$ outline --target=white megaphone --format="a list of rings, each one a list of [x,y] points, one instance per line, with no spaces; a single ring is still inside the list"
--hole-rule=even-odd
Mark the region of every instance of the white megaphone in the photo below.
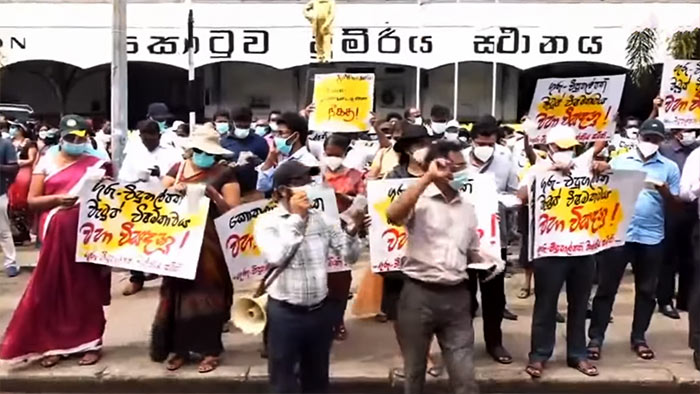
[[[245,334],[257,335],[263,332],[267,320],[266,311],[266,306],[268,299],[267,294],[258,298],[242,297],[235,301],[232,310],[232,320],[235,326],[237,327]]]

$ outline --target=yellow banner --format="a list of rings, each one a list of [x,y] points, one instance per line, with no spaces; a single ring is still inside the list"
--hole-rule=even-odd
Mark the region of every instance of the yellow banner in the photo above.
[[[370,129],[370,121],[373,104],[375,74],[345,74],[321,74],[315,76],[313,101],[315,108],[310,120],[310,130],[325,132],[364,132]]]

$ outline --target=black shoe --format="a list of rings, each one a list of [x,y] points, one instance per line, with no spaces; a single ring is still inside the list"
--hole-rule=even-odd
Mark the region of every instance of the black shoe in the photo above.
[[[503,318],[507,320],[516,321],[518,320],[518,315],[515,314],[510,311],[506,308],[505,308],[503,312]]]
[[[562,314],[558,312],[557,311],[556,318],[557,323],[565,323],[566,321],[566,320]]]
[[[696,350],[693,354],[693,359],[696,370],[700,371],[700,352]]]
[[[672,319],[676,320],[680,319],[680,316],[678,312],[673,306],[673,305],[668,304],[668,305],[659,306],[659,312],[663,314],[663,315]]]

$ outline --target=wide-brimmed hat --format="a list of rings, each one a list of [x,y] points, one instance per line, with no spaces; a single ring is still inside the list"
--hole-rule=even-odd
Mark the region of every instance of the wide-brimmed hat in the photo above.
[[[222,147],[220,143],[220,135],[211,125],[207,124],[207,125],[196,126],[192,133],[185,144],[185,148],[197,149],[209,154],[224,156],[233,154],[234,153]]]
[[[428,131],[424,126],[405,123],[402,128],[403,130],[402,135],[398,138],[393,147],[394,151],[401,153],[405,151],[408,147],[417,141],[421,139],[428,138],[435,138],[430,135]]]

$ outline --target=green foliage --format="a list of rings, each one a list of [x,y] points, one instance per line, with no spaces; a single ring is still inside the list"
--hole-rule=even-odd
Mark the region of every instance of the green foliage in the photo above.
[[[633,32],[628,38],[626,50],[627,54],[626,58],[628,67],[630,68],[630,76],[633,82],[639,86],[651,73],[653,67],[657,36],[656,31],[651,28],[645,28],[640,31]]]
[[[700,28],[695,28],[694,30],[688,31],[678,31],[673,34],[668,43],[668,50],[674,59],[693,60],[700,60]]]

